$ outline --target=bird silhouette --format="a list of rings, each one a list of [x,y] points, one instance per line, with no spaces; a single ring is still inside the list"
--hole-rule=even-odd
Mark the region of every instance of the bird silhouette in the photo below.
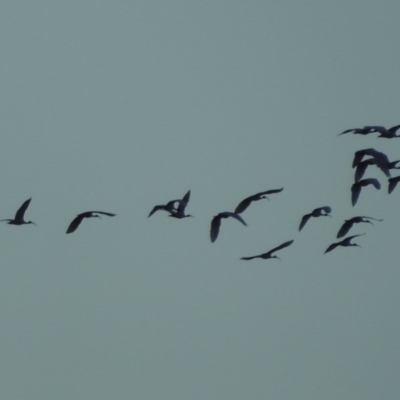
[[[400,180],[400,176],[396,176],[396,177],[389,178],[388,181],[389,182],[388,191],[389,194],[394,190]]]
[[[185,215],[184,212],[185,208],[187,205],[190,198],[190,194],[191,194],[190,190],[189,190],[182,199],[178,199],[169,201],[167,204],[163,205],[157,205],[153,207],[148,216],[148,218],[156,212],[156,211],[161,210],[167,211],[167,212],[171,214],[169,216],[176,218],[180,218],[179,219],[191,216],[192,215]],[[178,203],[178,207],[175,207],[176,203]]]
[[[369,149],[365,149],[357,151],[356,150],[352,165],[354,169],[361,163],[364,156],[367,155],[372,156],[373,160],[369,159],[365,161],[368,161],[360,167],[360,171],[358,173],[356,170],[356,177],[361,177],[365,171],[368,165],[375,165],[382,170],[387,177],[390,177],[390,169],[398,169],[396,165],[400,160],[390,162],[387,155],[372,148],[367,148]]]
[[[366,234],[364,233],[362,234],[361,234],[350,236],[346,238],[339,242],[334,243],[329,246],[324,253],[325,254],[333,250],[337,247],[339,246],[348,247],[354,246],[361,247],[361,246],[355,243],[351,243],[351,240],[356,237],[361,236]]]
[[[375,131],[370,129],[372,128],[368,127],[363,127],[365,128],[358,128],[348,129],[338,134],[338,135],[342,135],[348,133],[358,134],[363,135],[367,135]]]
[[[372,133],[373,132],[377,132],[381,134],[377,137],[379,137],[391,139],[391,138],[395,138],[400,137],[400,135],[396,135],[397,130],[400,128],[400,125],[396,125],[388,129],[382,126],[366,126],[365,129],[370,129]]]
[[[35,225],[37,224],[32,221],[25,221],[24,219],[24,215],[31,201],[31,198],[30,198],[24,202],[17,211],[15,215],[14,219],[4,219],[0,220],[1,221],[8,221],[8,224],[17,225],[29,224],[33,224]]]
[[[239,214],[232,212],[231,212],[225,211],[227,212],[222,212],[212,218],[210,233],[211,242],[215,242],[219,234],[220,227],[221,223],[221,219],[225,219],[231,217],[236,219],[242,223],[243,225],[247,226],[246,222],[245,222]]]
[[[268,259],[275,258],[280,260],[281,259],[277,256],[272,254],[275,252],[286,247],[290,246],[294,241],[295,240],[291,240],[286,242],[285,242],[282,244],[265,253],[259,255],[247,257],[242,257],[241,260],[251,260],[257,258]]]
[[[345,220],[338,232],[336,238],[340,238],[346,235],[355,223],[369,223],[373,225],[373,223],[369,220],[382,221],[384,220],[382,219],[377,219],[372,217],[364,216],[357,216],[347,220]]]
[[[275,189],[262,192],[256,194],[248,197],[241,201],[236,208],[235,211],[236,214],[239,214],[246,210],[253,201],[257,201],[263,199],[268,199],[267,195],[270,194],[282,192],[283,188],[279,188],[281,189]]]
[[[116,214],[106,212],[98,211],[88,211],[77,215],[72,221],[69,226],[66,232],[68,234],[74,232],[79,226],[85,217],[86,218],[93,218],[98,217],[96,218],[101,218],[98,214],[114,217],[112,216],[116,216]]]
[[[310,213],[304,215],[301,220],[299,227],[299,231],[301,231],[309,219],[312,217],[328,216],[331,217],[330,212],[331,214],[331,207],[327,206],[323,206],[315,209]]]
[[[353,184],[351,188],[352,198],[352,203],[353,207],[357,202],[362,188],[369,185],[373,185],[378,191],[381,187],[381,186],[378,180],[374,178],[368,178],[359,181]]]

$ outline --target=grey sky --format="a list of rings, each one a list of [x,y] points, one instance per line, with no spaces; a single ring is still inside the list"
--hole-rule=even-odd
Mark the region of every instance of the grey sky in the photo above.
[[[1,122],[0,173],[2,188],[0,218],[11,218],[25,199],[33,197],[25,217],[39,226],[0,226],[1,255],[0,282],[0,398],[5,400],[90,399],[237,400],[312,400],[397,399],[399,391],[399,286],[398,237],[400,188],[388,196],[384,175],[371,167],[367,175],[382,180],[382,191],[366,188],[353,210],[349,191],[353,180],[352,159],[354,151],[371,146],[388,154],[390,159],[400,158],[400,141],[350,135],[336,136],[345,129],[371,124],[391,126],[399,123],[400,63],[397,22],[400,6],[396,1],[229,1],[171,1],[1,2],[0,7],[1,88],[0,103]],[[208,237],[211,218],[220,211],[232,211],[243,198],[259,191],[284,187],[283,192],[256,203],[243,213],[247,228],[232,220],[223,221],[220,236],[212,245]],[[368,215],[385,220],[372,226],[359,225],[351,232],[367,234],[357,239],[362,248],[340,248],[323,256],[344,219],[356,215]],[[175,220],[160,212],[146,219],[153,206],[184,195],[190,188],[193,194],[187,209],[194,219]],[[65,230],[76,213],[95,209],[118,213],[116,217],[84,221],[76,232],[66,236]],[[260,254],[292,238],[295,242],[274,260],[241,261],[239,257]],[[299,234],[300,216],[323,205],[331,205],[333,218],[312,219]]]

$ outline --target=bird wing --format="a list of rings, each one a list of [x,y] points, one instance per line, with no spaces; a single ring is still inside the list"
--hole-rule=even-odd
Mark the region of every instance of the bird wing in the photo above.
[[[79,215],[73,219],[68,228],[66,232],[68,234],[74,232],[78,227],[82,221],[85,217],[84,213]]]
[[[377,221],[378,221],[382,222],[383,220],[384,219],[379,219],[367,216],[361,216],[361,218],[370,219]]]
[[[299,230],[300,231],[301,231],[309,219],[310,219],[311,215],[312,214],[307,214],[303,216],[300,223]]]
[[[189,190],[182,199],[182,201],[186,203],[186,204],[188,203],[190,199],[191,191]]]
[[[23,220],[24,216],[24,214],[29,205],[31,201],[31,198],[29,198],[29,199],[25,201],[17,211],[15,215],[15,220]]]
[[[254,198],[254,196],[250,196],[246,198],[239,203],[234,212],[237,214],[239,214],[246,210],[253,200]]]
[[[369,178],[364,180],[364,182],[368,183],[367,184],[367,185],[371,185],[372,184],[378,191],[381,187],[380,183],[377,179],[373,178]]]
[[[366,234],[364,232],[363,234],[359,234],[351,236],[350,236],[346,238],[341,242],[339,242],[339,244],[343,243],[344,244],[349,244],[353,238],[355,238]]]
[[[279,188],[281,189],[274,189],[258,193],[257,196],[264,195],[272,194],[274,193],[278,193],[282,191],[283,191],[284,188]]]
[[[368,166],[369,164],[370,166],[370,162],[368,162],[362,161],[357,164],[355,174],[355,182],[358,182],[363,176]]]
[[[396,131],[400,128],[400,125],[395,125],[397,126],[394,126],[388,129],[388,132],[393,136],[397,136],[395,135]]]
[[[345,134],[351,132],[355,131],[357,129],[352,128],[354,129],[348,129],[338,134],[339,135]]]
[[[260,258],[259,254],[258,256],[243,257],[241,257],[241,260],[251,260],[256,258]]]
[[[218,215],[212,219],[210,232],[210,236],[211,242],[215,242],[219,234],[219,231],[221,223],[221,217]]]
[[[346,221],[345,221],[339,230],[336,237],[339,238],[340,238],[346,235],[351,228],[353,224],[353,222],[352,220],[348,220]]]
[[[185,195],[179,202],[177,210],[178,213],[184,213],[184,211],[189,201],[191,192],[190,193],[190,189]]]
[[[93,213],[105,215],[109,216],[113,217],[111,216],[116,216],[116,214],[107,212],[99,211],[90,211],[90,213],[92,213],[93,215]]]
[[[152,215],[157,211],[161,209],[165,209],[165,206],[163,205],[156,205],[151,211],[148,216],[148,218]]]
[[[285,242],[269,251],[270,252],[264,253],[270,255],[275,252],[286,247],[290,246],[294,241],[295,240],[292,240]]]
[[[400,180],[400,176],[395,176],[397,177],[389,178],[388,180],[389,184],[388,191],[389,194],[394,190]]]
[[[360,183],[356,183],[352,185],[351,189],[352,197],[351,195],[352,206],[353,206],[357,203],[361,190],[361,186],[358,184]],[[360,182],[362,182],[361,180]]]
[[[242,223],[243,225],[247,226],[247,224],[240,215],[235,213],[231,213],[231,215],[230,216],[236,219]]]
[[[336,247],[340,245],[341,242],[336,242],[338,243],[334,243],[329,246],[328,247],[324,253],[325,254],[331,251],[336,248]]]

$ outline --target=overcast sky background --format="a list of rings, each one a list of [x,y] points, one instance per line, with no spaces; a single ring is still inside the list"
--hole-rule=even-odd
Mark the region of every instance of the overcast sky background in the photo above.
[[[383,189],[365,188],[355,208],[350,205],[353,151],[369,147],[385,152],[392,159],[400,158],[400,141],[353,135],[336,136],[343,130],[370,124],[391,126],[399,123],[400,63],[398,18],[400,11],[399,1],[126,1],[72,1],[1,2],[0,7],[0,113],[1,119],[0,174],[2,188],[0,218],[12,218],[24,200],[33,197],[25,216],[39,225],[0,225],[1,258],[0,279],[0,398],[6,400],[128,399],[199,400],[397,399],[400,391],[399,304],[399,188],[388,196],[385,176],[371,166],[365,176],[379,178]],[[249,227],[224,219],[218,240],[212,244],[209,238],[210,219],[220,211],[233,211],[241,199],[260,191],[284,187],[283,192],[254,204],[242,214]],[[367,233],[356,240],[363,248],[341,248],[323,255],[344,220],[358,214],[384,219],[383,223],[355,225],[351,233]],[[186,211],[196,217],[176,221],[161,211],[146,219],[151,207],[182,196],[191,188],[192,196]],[[115,218],[85,220],[74,234],[64,234],[75,214],[91,209],[118,213]],[[240,257],[260,254],[292,238],[295,243],[278,254],[282,260],[240,261]],[[298,225],[302,215],[322,205],[331,205],[333,218],[312,219],[299,234]]]

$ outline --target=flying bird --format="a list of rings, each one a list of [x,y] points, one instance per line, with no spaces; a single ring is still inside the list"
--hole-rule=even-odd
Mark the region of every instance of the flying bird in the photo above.
[[[396,125],[388,129],[382,126],[366,126],[363,128],[372,130],[370,131],[372,132],[377,132],[381,134],[377,137],[379,137],[391,139],[391,138],[395,138],[400,137],[400,135],[396,135],[396,133],[400,127],[400,125]]]
[[[25,201],[17,211],[15,215],[14,219],[4,219],[0,220],[1,221],[8,221],[8,224],[16,225],[31,224],[37,225],[32,221],[25,221],[24,219],[24,215],[31,201],[31,197],[29,199]]]
[[[98,214],[114,217],[112,216],[116,216],[116,214],[106,212],[98,211],[88,211],[77,215],[72,221],[69,226],[66,232],[68,234],[74,232],[79,226],[85,217],[86,218],[93,218],[98,217],[96,218],[101,218]]]
[[[309,214],[305,214],[302,218],[299,227],[299,231],[301,231],[309,219],[312,217],[328,216],[331,217],[330,212],[331,214],[331,207],[327,206],[323,206],[325,207],[320,207],[315,209],[310,213]]]
[[[167,212],[171,214],[169,216],[176,218],[183,218],[191,216],[192,215],[185,215],[184,212],[185,208],[187,205],[189,201],[191,192],[189,190],[182,199],[178,199],[169,201],[167,204],[163,205],[157,205],[153,207],[148,216],[148,218],[156,212],[156,211],[161,210],[167,211]],[[176,203],[178,203],[178,207],[176,207]]]
[[[293,242],[295,240],[291,240],[286,242],[285,242],[282,244],[265,253],[259,255],[247,257],[242,257],[241,260],[251,260],[257,258],[268,259],[275,258],[280,260],[281,259],[277,256],[272,254],[275,252],[286,247],[290,246]]]
[[[351,188],[352,198],[352,203],[353,207],[357,202],[362,188],[369,185],[373,185],[378,191],[381,187],[381,186],[378,180],[374,178],[368,178],[359,181],[353,184]]]
[[[388,181],[389,182],[388,191],[389,194],[394,190],[400,180],[400,176],[396,176],[396,177],[389,178]]]
[[[384,220],[382,219],[377,219],[372,217],[364,216],[357,216],[347,220],[345,220],[338,232],[336,238],[340,238],[346,235],[355,223],[369,223],[373,225],[373,223],[369,220],[382,221]]]
[[[347,247],[354,246],[361,247],[361,246],[355,243],[351,243],[351,240],[356,237],[361,236],[366,234],[364,233],[362,234],[361,234],[350,236],[346,238],[339,242],[334,243],[329,246],[324,253],[325,254],[333,250],[337,247],[340,246]]]
[[[282,188],[278,189],[275,189],[262,192],[256,194],[248,197],[241,201],[236,208],[235,211],[236,214],[239,214],[246,210],[253,201],[257,201],[263,199],[268,199],[267,195],[280,192],[284,189]]]
[[[362,128],[358,128],[348,129],[337,135],[342,135],[347,133],[351,133],[356,134],[366,135],[375,131],[370,129],[372,128],[370,127],[366,127]]]
[[[352,167],[355,168],[361,163],[364,156],[367,155],[371,156],[373,160],[369,159],[364,161],[369,161],[361,166],[359,172],[356,171],[356,175],[359,177],[363,175],[368,165],[375,165],[382,170],[387,177],[390,177],[390,169],[400,169],[396,165],[400,160],[395,160],[397,161],[390,162],[387,155],[372,148],[356,151],[353,161]]]
[[[245,222],[239,214],[233,212],[229,212],[225,211],[227,212],[222,212],[212,218],[210,233],[211,242],[215,242],[219,234],[220,227],[221,223],[221,219],[225,219],[231,217],[236,219],[244,225],[247,226],[246,222]]]

